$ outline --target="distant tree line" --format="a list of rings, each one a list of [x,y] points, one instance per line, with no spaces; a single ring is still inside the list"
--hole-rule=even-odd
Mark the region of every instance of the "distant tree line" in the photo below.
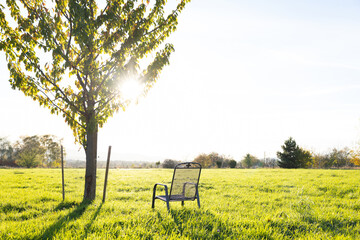
[[[223,155],[219,155],[218,153],[213,152],[209,154],[201,154],[196,157],[193,161],[201,164],[203,168],[235,168],[237,164],[237,162],[231,158]],[[165,159],[162,163],[158,162],[156,162],[156,166],[160,166],[160,164],[162,168],[173,168],[179,163],[183,161],[179,161],[171,159]]]
[[[351,150],[348,148],[338,149],[334,148],[330,152],[322,154],[320,153],[313,153],[297,145],[296,141],[291,137],[284,142],[284,145],[281,146],[282,151],[277,152],[277,158],[268,158],[260,159],[249,153],[244,156],[238,163],[231,157],[227,157],[214,152],[207,154],[199,154],[193,161],[201,164],[205,168],[273,168],[277,167],[284,168],[350,168],[360,166],[360,148],[355,150]],[[177,162],[164,160],[162,166],[166,168],[173,168]]]
[[[116,160],[111,160],[109,164],[109,168],[111,169],[115,169],[119,168],[124,169],[132,169],[143,168],[141,169],[148,168],[155,168],[156,166],[157,165],[153,162],[143,161],[136,161]],[[87,163],[83,160],[70,160],[68,159],[65,163],[65,167],[68,168],[85,168]],[[104,161],[100,160],[97,163],[97,168],[106,168],[106,166],[107,162],[103,160]]]
[[[278,159],[278,166],[282,168],[349,168],[357,166],[360,166],[360,153],[359,149],[355,150],[351,150],[348,148],[338,149],[334,148],[328,153],[323,154],[317,153],[313,153],[298,146],[293,138],[290,137],[289,139],[285,141],[282,147],[282,151],[277,153]]]
[[[201,164],[203,168],[273,168],[277,167],[284,168],[350,168],[360,166],[360,149],[351,150],[347,148],[340,149],[334,148],[328,153],[313,153],[297,145],[296,141],[291,137],[284,142],[281,147],[282,151],[277,152],[277,158],[270,158],[260,159],[255,156],[248,153],[238,162],[229,156],[221,155],[215,152],[208,154],[203,153],[198,155],[193,161]],[[43,135],[41,136],[36,135],[32,136],[24,136],[13,144],[5,138],[0,138],[0,166],[19,167],[59,167],[61,164],[61,142],[56,136],[50,135]],[[170,159],[166,159],[163,161],[152,162],[138,161],[110,161],[111,168],[169,168],[173,169],[181,161]],[[65,167],[85,168],[85,162],[81,161],[70,161]],[[99,161],[98,168],[105,167],[106,162]]]
[[[197,156],[194,160],[194,162],[198,162],[199,163],[205,168],[256,168],[267,167],[271,168],[276,167],[277,159],[272,158],[260,159],[250,154],[246,154],[242,160],[238,162],[231,157],[229,156],[221,155],[215,152],[213,152],[209,154],[204,154],[204,153]]]
[[[0,138],[0,166],[21,167],[25,167],[29,168],[36,167],[59,167],[61,164],[61,142],[56,136],[50,135],[43,135],[41,136],[35,135],[33,136],[24,136],[13,144],[5,138]]]

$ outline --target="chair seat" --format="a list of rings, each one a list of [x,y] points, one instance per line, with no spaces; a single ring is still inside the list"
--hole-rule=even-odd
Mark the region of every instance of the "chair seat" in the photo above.
[[[171,195],[169,200],[172,201],[190,201],[188,200],[192,201],[196,199],[195,198],[189,197],[185,197],[181,195]],[[166,196],[156,196],[156,199],[159,199],[163,201],[166,201]]]

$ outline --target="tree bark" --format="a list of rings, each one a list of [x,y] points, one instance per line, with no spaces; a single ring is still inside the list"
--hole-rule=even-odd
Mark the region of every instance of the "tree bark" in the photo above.
[[[97,142],[98,128],[95,117],[94,118],[95,113],[92,113],[88,123],[87,125],[87,129],[86,150],[85,148],[86,154],[86,166],[85,181],[84,200],[94,200],[96,195],[96,181],[97,159]]]

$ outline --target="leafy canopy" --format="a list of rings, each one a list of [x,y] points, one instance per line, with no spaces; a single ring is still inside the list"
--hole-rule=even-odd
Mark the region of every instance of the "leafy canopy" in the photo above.
[[[174,10],[169,13],[165,11],[166,0],[147,1],[127,0],[108,0],[102,9],[95,0],[58,0],[45,2],[40,0],[6,0],[6,6],[0,4],[0,50],[4,51],[6,56],[10,73],[10,83],[13,89],[20,90],[56,114],[60,113],[71,128],[75,137],[82,145],[86,146],[86,132],[91,128],[101,127],[114,113],[126,107],[129,101],[120,95],[118,87],[120,83],[130,78],[135,78],[144,86],[144,95],[158,77],[161,70],[169,61],[169,56],[174,49],[171,44],[163,44],[165,39],[176,29],[178,15],[190,0],[180,0]],[[141,68],[140,59],[149,58],[151,62],[145,67]]]

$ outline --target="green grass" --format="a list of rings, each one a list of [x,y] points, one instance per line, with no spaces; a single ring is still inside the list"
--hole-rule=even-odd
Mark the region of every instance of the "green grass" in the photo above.
[[[0,239],[360,239],[360,175],[358,170],[292,170],[270,169],[251,170],[229,169],[206,169],[202,172],[199,191],[202,207],[198,210],[196,202],[186,202],[183,208],[180,203],[170,203],[171,213],[167,212],[165,203],[157,199],[155,210],[151,209],[152,186],[158,182],[170,184],[172,170],[157,169],[143,170],[110,170],[106,203],[101,203],[104,178],[104,170],[98,170],[97,200],[92,203],[82,203],[84,183],[84,170],[72,169],[65,169],[66,200],[62,203],[61,170],[57,169],[0,169]]]

